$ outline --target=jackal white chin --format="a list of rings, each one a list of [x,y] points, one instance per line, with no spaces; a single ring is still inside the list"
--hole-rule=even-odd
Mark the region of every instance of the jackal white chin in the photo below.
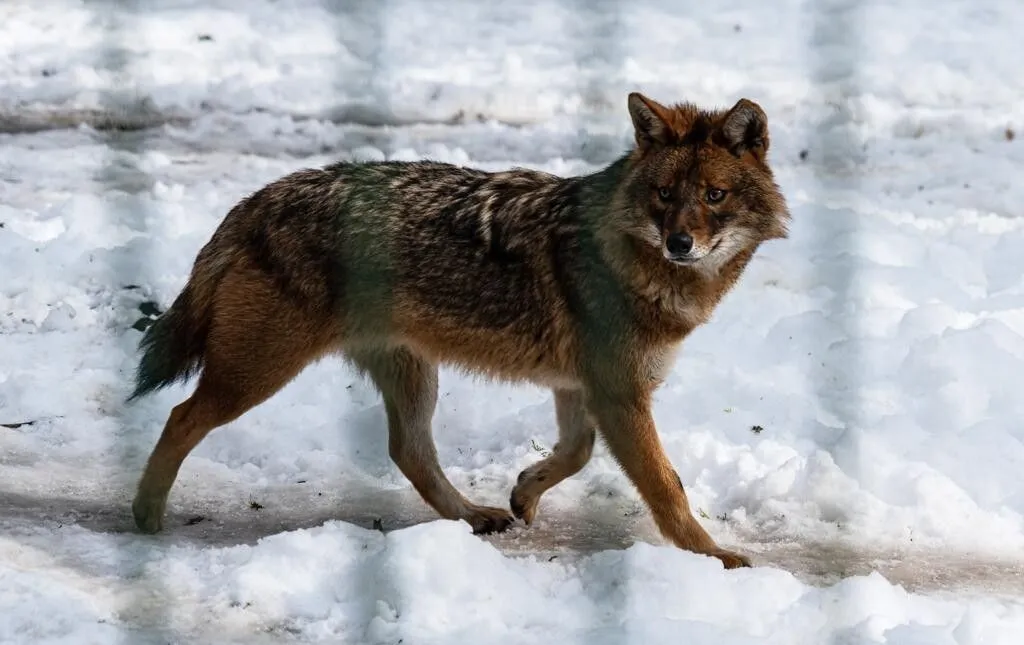
[[[664,258],[675,264],[682,265],[692,265],[707,259],[713,252],[713,247],[703,248],[695,247],[686,253],[673,253],[667,248],[662,247],[662,253]]]

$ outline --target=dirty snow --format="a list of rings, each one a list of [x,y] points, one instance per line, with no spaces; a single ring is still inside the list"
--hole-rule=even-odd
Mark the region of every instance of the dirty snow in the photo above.
[[[139,2],[117,5],[53,0],[0,6],[0,465],[0,643],[299,642],[390,643],[882,643],[946,645],[1017,643],[1024,626],[1024,405],[1019,393],[1024,364],[1023,214],[1024,114],[1024,15],[1014,2],[725,2],[713,12],[681,11],[665,0],[625,3],[412,1],[357,5],[297,0]],[[663,441],[703,522],[719,541],[753,555],[756,569],[724,572],[716,561],[667,547],[634,490],[601,445],[583,472],[544,495],[537,524],[497,537],[474,537],[465,524],[437,520],[388,459],[382,404],[372,388],[335,360],[314,365],[272,400],[212,435],[188,458],[173,490],[164,534],[149,538],[133,532],[128,507],[137,478],[170,408],[190,392],[176,386],[126,408],[143,302],[166,307],[183,284],[196,253],[234,201],[285,172],[342,158],[440,159],[490,169],[521,165],[567,174],[591,171],[615,157],[630,141],[624,95],[636,88],[657,99],[727,106],[743,95],[759,102],[770,116],[773,163],[794,215],[791,239],[768,244],[708,325],[689,338],[654,408]],[[551,396],[538,388],[480,383],[445,371],[434,429],[443,466],[457,487],[478,502],[504,506],[517,474],[552,446],[555,436]]]

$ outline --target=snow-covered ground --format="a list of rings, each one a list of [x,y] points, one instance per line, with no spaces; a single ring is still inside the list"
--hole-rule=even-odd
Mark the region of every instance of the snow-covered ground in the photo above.
[[[304,0],[80,2],[15,0],[0,5],[0,433],[0,643],[420,643],[1018,644],[1024,629],[1024,216],[1024,136],[1024,16],[1015,0],[718,2],[713,9],[669,0],[333,3]],[[144,302],[166,307],[183,284],[196,252],[235,200],[290,170],[343,158],[432,158],[497,169],[516,164],[567,174],[590,171],[614,158],[630,140],[624,95],[635,88],[659,100],[729,105],[742,95],[758,101],[770,116],[773,163],[794,215],[791,239],[767,245],[712,321],[689,339],[654,409],[663,440],[706,527],[724,544],[751,554],[758,567],[738,572],[664,544],[635,491],[601,445],[585,470],[545,495],[536,526],[493,537],[474,537],[465,524],[437,520],[387,458],[383,408],[372,388],[334,360],[310,368],[275,398],[212,435],[188,458],[171,496],[165,532],[155,538],[134,533],[128,507],[141,468],[169,411],[190,389],[176,386],[126,408]],[[445,371],[435,429],[442,465],[457,487],[481,503],[505,505],[516,475],[553,445],[552,398],[540,389],[477,383]]]

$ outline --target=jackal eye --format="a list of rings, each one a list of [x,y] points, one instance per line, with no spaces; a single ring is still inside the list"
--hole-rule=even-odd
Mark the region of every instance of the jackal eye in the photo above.
[[[714,204],[722,201],[726,195],[726,191],[716,188],[709,188],[706,193],[706,198],[709,203]]]
[[[662,187],[658,189],[658,195],[661,200],[666,201],[671,200],[672,194],[671,189],[667,187]]]

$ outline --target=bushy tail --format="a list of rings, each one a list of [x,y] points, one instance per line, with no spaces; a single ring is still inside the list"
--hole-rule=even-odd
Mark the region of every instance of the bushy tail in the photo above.
[[[181,380],[186,380],[201,370],[210,323],[212,300],[207,294],[197,293],[197,286],[191,279],[170,308],[159,317],[146,331],[139,345],[143,355],[136,371],[136,387],[127,402]]]

